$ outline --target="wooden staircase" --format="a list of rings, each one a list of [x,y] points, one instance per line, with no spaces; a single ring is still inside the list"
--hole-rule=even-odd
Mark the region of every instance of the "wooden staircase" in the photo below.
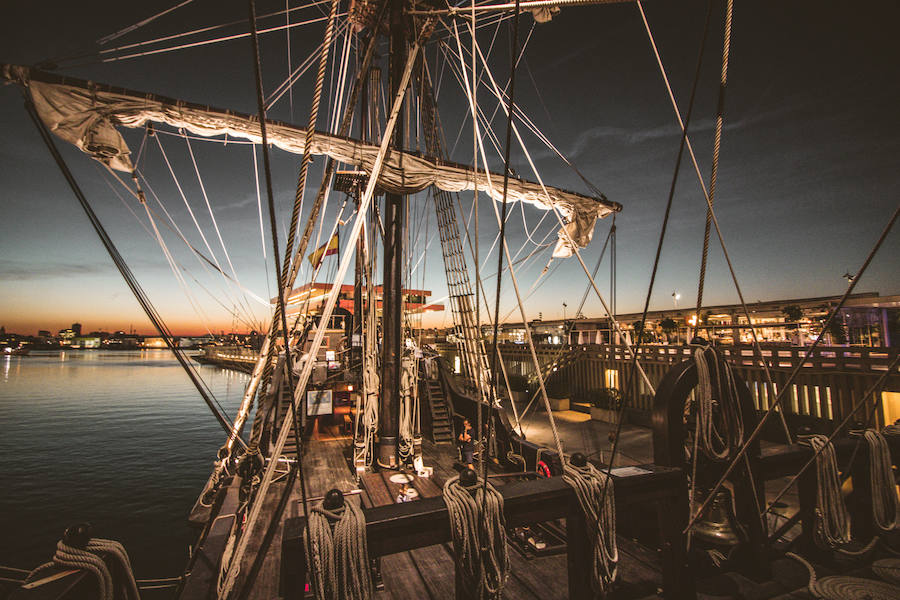
[[[564,368],[574,363],[581,356],[580,348],[576,346],[563,351],[557,358],[542,366],[541,370],[541,374],[545,383],[553,372],[560,371]],[[538,371],[532,371],[527,378],[527,382],[530,387],[538,383]]]
[[[433,442],[438,445],[445,444],[453,444],[454,440],[452,417],[449,412],[441,385],[439,381],[427,379],[424,381],[427,391],[432,420],[432,434]]]
[[[271,388],[276,395],[275,402],[275,409],[273,412],[273,420],[271,424],[273,433],[270,439],[274,440],[277,436],[284,418],[289,411],[292,400],[290,389],[286,375],[285,357],[281,356],[273,373],[273,379]],[[297,459],[297,441],[293,430],[285,444],[282,455],[290,459]]]

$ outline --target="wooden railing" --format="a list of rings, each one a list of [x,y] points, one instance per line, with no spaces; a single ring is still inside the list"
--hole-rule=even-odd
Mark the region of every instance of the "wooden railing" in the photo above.
[[[881,376],[896,357],[900,349],[838,346],[824,346],[816,348],[810,357],[804,360],[808,347],[794,347],[777,344],[764,344],[762,348],[762,358],[758,357],[752,345],[722,346],[718,349],[748,385],[757,410],[767,410],[775,398],[768,388],[764,365],[769,369],[777,392],[785,385],[792,370],[802,362],[802,368],[794,380],[783,406],[786,414],[828,420],[838,420],[847,415],[853,404]],[[589,344],[577,346],[582,355],[550,376],[567,378],[573,399],[588,400],[592,391],[608,387],[623,388],[630,364],[628,349],[623,345],[604,345]],[[639,360],[654,390],[670,366],[690,358],[691,348],[683,345],[653,345],[642,346],[638,351]],[[535,370],[527,345],[505,343],[500,345],[500,352],[509,373],[529,377]],[[653,391],[640,377],[631,391],[624,390],[630,410],[647,413],[651,410]],[[561,345],[540,344],[535,347],[538,359],[542,366],[554,361],[564,349]],[[885,381],[885,391],[900,391],[900,377],[895,370]],[[452,357],[456,347],[441,344],[438,348],[445,357]],[[865,408],[858,412],[861,421],[867,413]]]

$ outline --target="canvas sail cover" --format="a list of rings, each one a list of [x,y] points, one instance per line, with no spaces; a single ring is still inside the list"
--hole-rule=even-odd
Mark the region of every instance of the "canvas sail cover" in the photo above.
[[[26,87],[42,120],[56,135],[114,169],[129,172],[133,170],[128,146],[116,127],[140,128],[150,122],[161,123],[207,137],[226,135],[261,143],[259,121],[255,117],[171,99],[74,80],[51,82],[34,77],[28,68],[4,64],[3,76]],[[444,191],[455,192],[478,189],[499,202],[503,200],[502,175],[475,170],[465,166],[410,152],[391,151],[385,162],[378,183],[380,188],[390,193],[409,194],[421,191],[432,185]],[[620,205],[603,197],[591,197],[510,176],[507,195],[508,201],[526,203],[543,210],[551,210],[554,205],[563,218],[568,236],[579,247],[585,247],[590,242],[596,220],[621,209]],[[379,148],[375,145],[318,131],[313,137],[310,152],[317,155],[326,155],[337,161],[371,173]],[[267,121],[267,138],[270,143],[288,152],[302,154],[305,149],[305,130],[277,121]],[[568,257],[574,252],[561,230],[553,257]]]

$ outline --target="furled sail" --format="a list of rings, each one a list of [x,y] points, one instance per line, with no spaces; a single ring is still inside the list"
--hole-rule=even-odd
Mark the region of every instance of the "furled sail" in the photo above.
[[[261,143],[259,120],[253,116],[172,99],[45,73],[14,65],[2,65],[2,74],[5,79],[21,84],[28,90],[39,114],[52,132],[114,169],[131,172],[130,150],[116,127],[140,128],[149,122],[162,123],[205,137],[225,135]],[[478,172],[468,167],[415,153],[392,151],[385,163],[378,182],[380,188],[390,193],[412,194],[431,185],[451,193],[477,189],[502,202],[502,174]],[[554,205],[563,218],[568,236],[578,247],[584,247],[590,242],[596,220],[621,209],[621,205],[602,197],[591,197],[510,176],[507,195],[509,201],[527,203],[543,210],[551,210]],[[378,146],[317,131],[312,142],[310,153],[329,156],[337,161],[370,172],[378,152]],[[270,143],[288,152],[300,154],[304,152],[305,133],[303,129],[277,121],[267,121],[267,136]],[[561,231],[553,256],[566,257],[573,253],[573,248]]]

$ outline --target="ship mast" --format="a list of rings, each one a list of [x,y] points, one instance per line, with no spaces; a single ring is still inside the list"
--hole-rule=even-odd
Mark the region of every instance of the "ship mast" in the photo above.
[[[379,427],[378,462],[383,467],[394,468],[398,465],[397,448],[399,424],[400,390],[400,374],[403,339],[402,324],[403,217],[406,206],[406,195],[389,193],[385,197],[383,284],[383,345]],[[390,4],[389,10],[390,38],[389,75],[390,97],[397,97],[407,56],[406,39],[404,25],[403,0],[388,0]],[[392,144],[393,149],[402,151],[405,125],[403,117],[397,121]]]

